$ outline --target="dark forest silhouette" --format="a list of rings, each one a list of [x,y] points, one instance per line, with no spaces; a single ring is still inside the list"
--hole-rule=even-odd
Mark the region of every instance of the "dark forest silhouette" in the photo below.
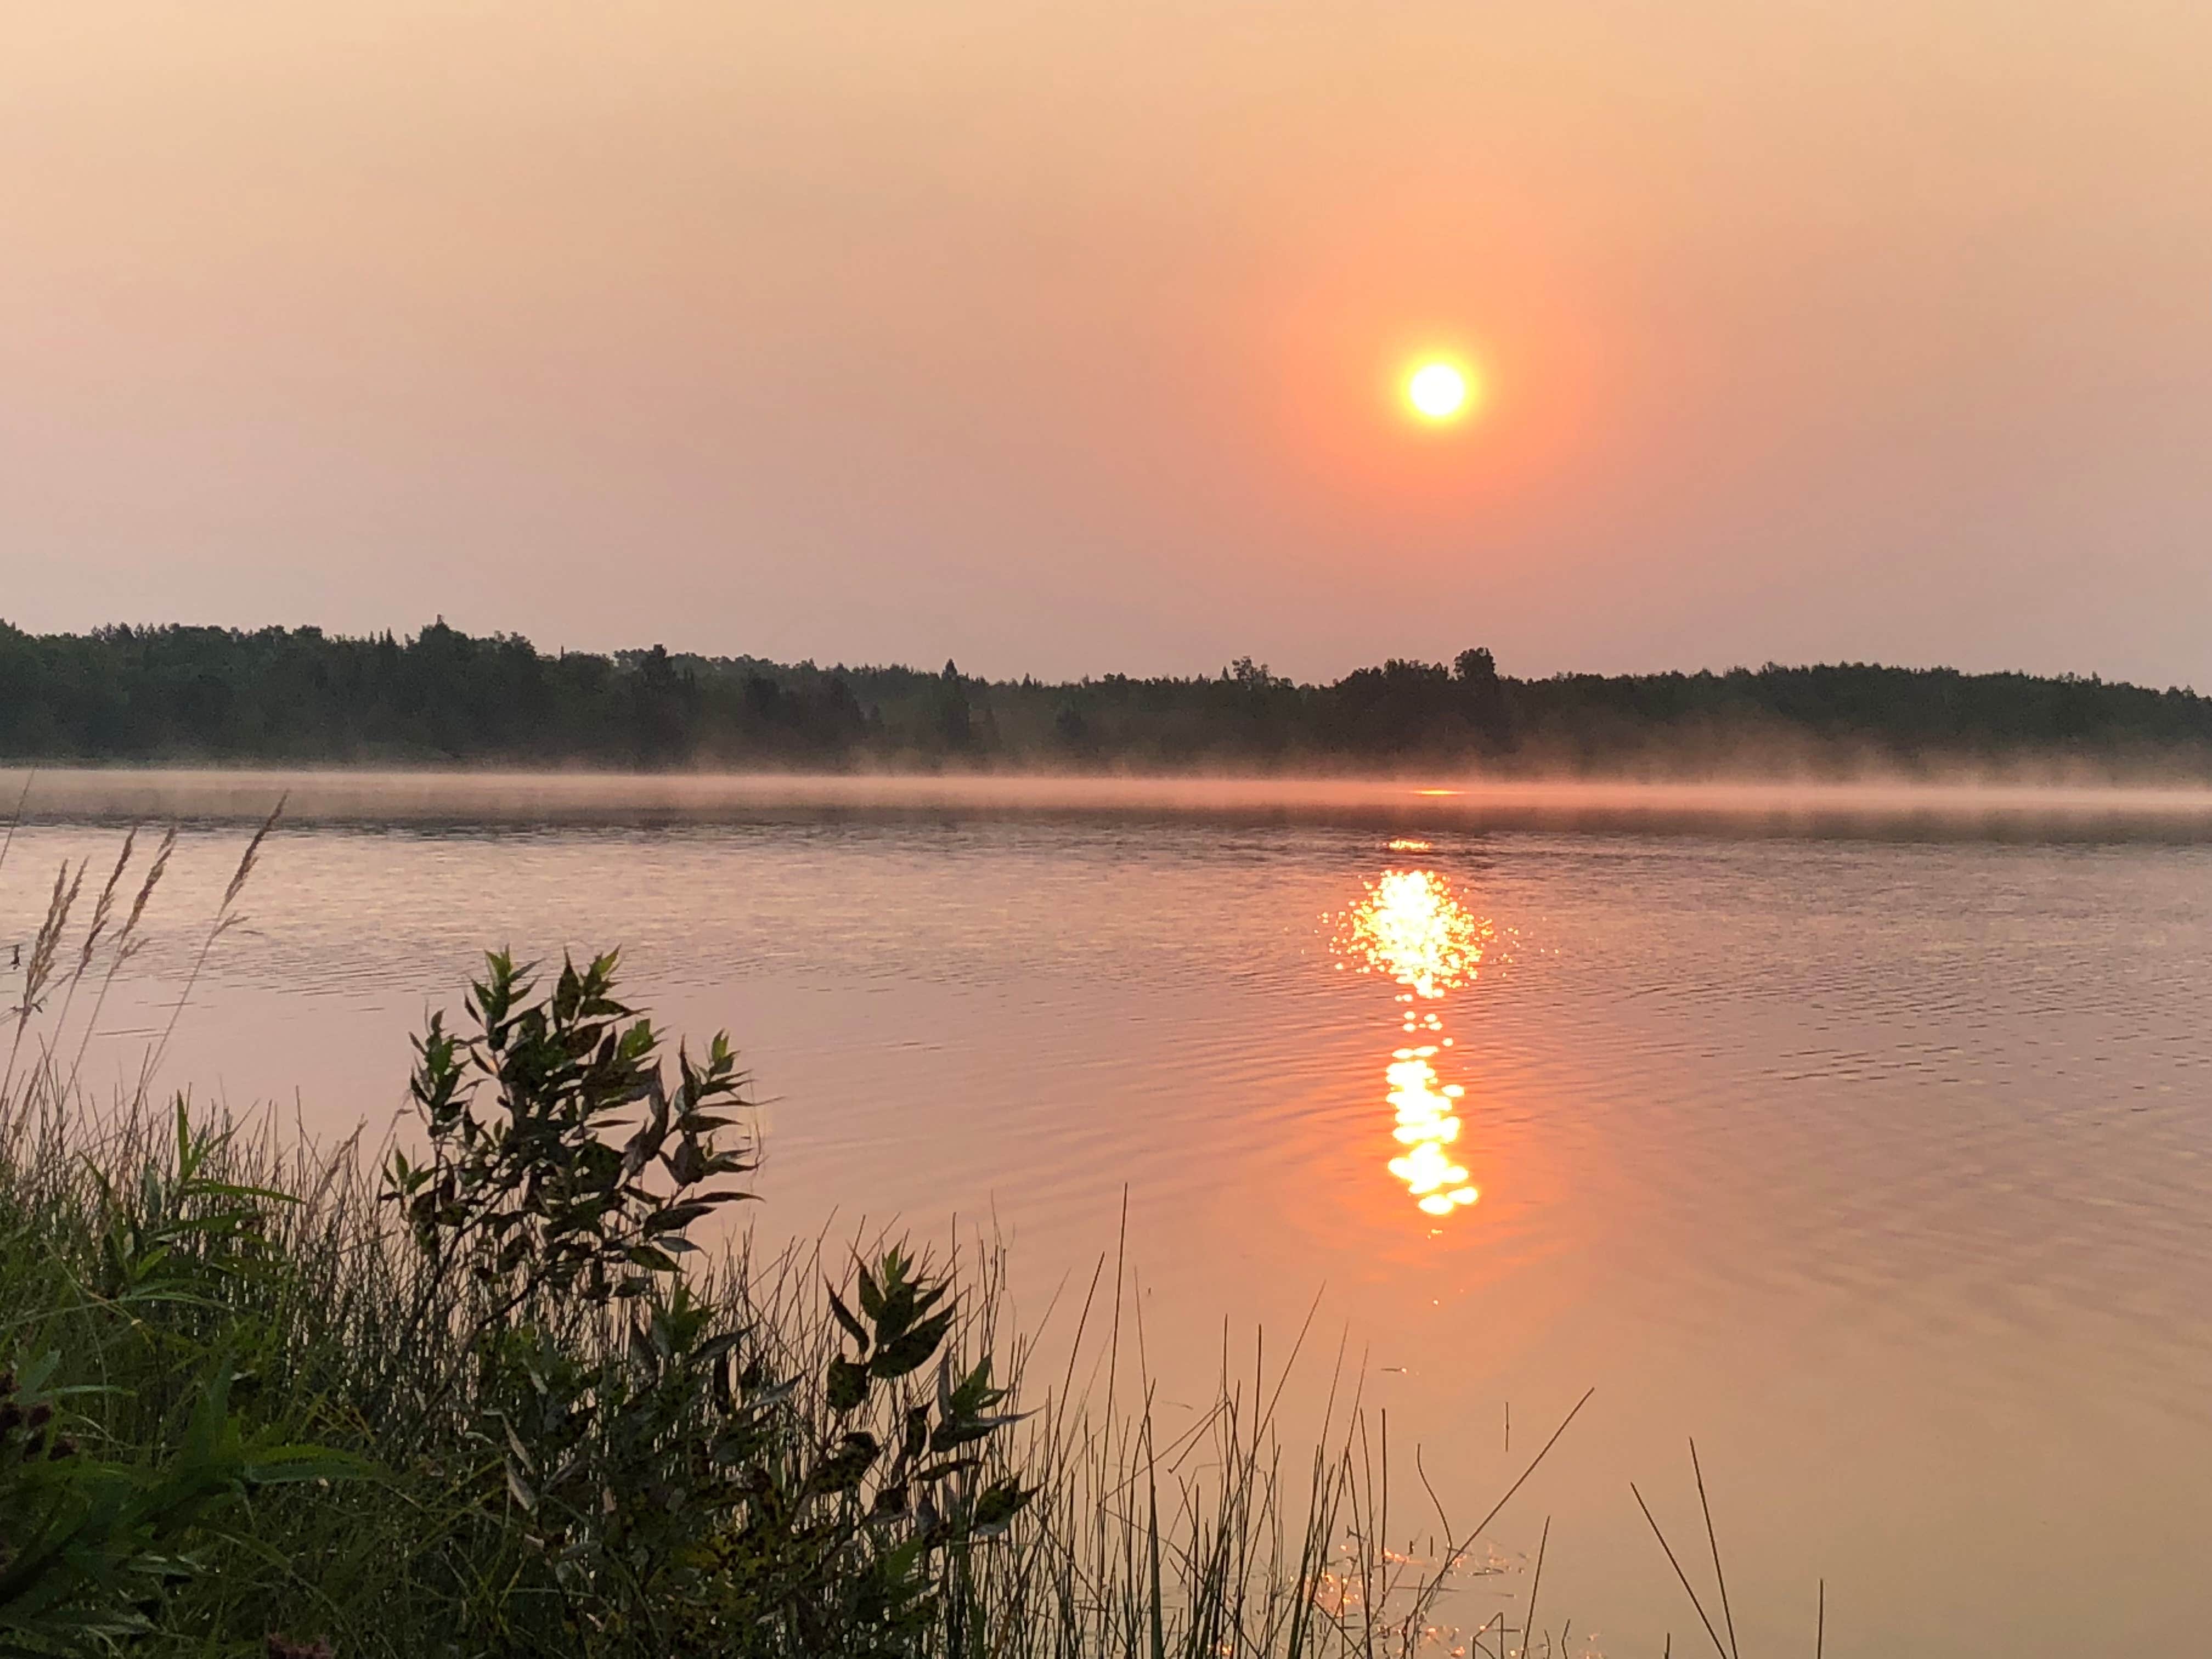
[[[2212,697],[2086,678],[1845,665],[1630,676],[1504,677],[1486,648],[1465,650],[1449,665],[1395,659],[1327,684],[1298,684],[1243,658],[1213,677],[994,682],[901,666],[835,668],[644,651],[544,653],[513,634],[474,638],[438,621],[410,638],[333,636],[316,629],[108,628],[86,635],[33,635],[0,623],[0,757],[7,760],[812,768],[902,767],[1377,771],[1453,763],[1503,771],[1729,771],[2050,763],[2114,775],[2163,769],[2212,776]]]

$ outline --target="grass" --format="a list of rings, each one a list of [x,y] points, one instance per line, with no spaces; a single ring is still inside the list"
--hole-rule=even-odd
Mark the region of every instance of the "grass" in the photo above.
[[[1276,1410],[1305,1333],[1278,1365],[1223,1376],[1212,1407],[1172,1434],[1156,1416],[1120,1263],[1102,1263],[1079,1305],[1054,1376],[1037,1374],[1036,1336],[1005,1328],[1002,1261],[992,1247],[940,1265],[886,1239],[761,1255],[710,1221],[752,1173],[744,1077],[719,1037],[696,1058],[620,1002],[613,957],[543,976],[494,956],[458,1030],[435,1020],[416,1044],[421,1133],[408,1147],[323,1146],[159,1100],[150,1085],[94,1109],[76,1075],[110,984],[143,944],[173,831],[131,885],[134,834],[74,933],[87,865],[62,868],[14,1015],[0,1125],[0,1653],[406,1656],[856,1654],[1215,1659],[1558,1653],[1566,1637],[1447,1622],[1463,1559],[1508,1500],[1425,1561],[1394,1549],[1387,1431],[1340,1376],[1320,1439],[1292,1450]],[[228,935],[275,814],[249,843],[191,971]],[[70,1030],[79,984],[91,978],[86,1024]]]

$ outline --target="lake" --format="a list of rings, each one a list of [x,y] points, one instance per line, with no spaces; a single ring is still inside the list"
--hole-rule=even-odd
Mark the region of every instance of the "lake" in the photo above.
[[[185,827],[148,951],[118,984],[86,1064],[100,1089],[134,1075],[180,986],[252,820],[286,787],[293,801],[178,1024],[162,1079],[238,1107],[273,1100],[319,1135],[392,1121],[425,1011],[453,1007],[487,945],[538,957],[622,945],[629,991],[674,1030],[731,1030],[769,1105],[756,1226],[773,1239],[902,1225],[927,1240],[993,1229],[1009,1246],[1017,1309],[1063,1323],[1097,1262],[1123,1250],[1164,1418],[1205,1401],[1222,1361],[1249,1370],[1260,1328],[1272,1366],[1311,1316],[1285,1418],[1293,1442],[1338,1362],[1389,1423],[1396,1516],[1411,1547],[1438,1530],[1421,1474],[1456,1522],[1486,1510],[1587,1388],[1591,1402],[1487,1536],[1500,1570],[1469,1594],[1510,1602],[1549,1516],[1542,1601],[1574,1621],[1572,1654],[1692,1654],[1711,1647],[1629,1490],[1634,1480],[1694,1574],[1706,1559],[1686,1441],[1696,1437],[1745,1651],[1812,1653],[1816,1581],[1827,1580],[1827,1653],[1850,1656],[2205,1651],[2212,1638],[2212,803],[2201,797],[1948,791],[1506,788],[1422,795],[1409,786],[108,774],[42,775],[0,876],[0,942],[30,939],[60,858],[89,856],[94,887],[131,817],[179,813]]]

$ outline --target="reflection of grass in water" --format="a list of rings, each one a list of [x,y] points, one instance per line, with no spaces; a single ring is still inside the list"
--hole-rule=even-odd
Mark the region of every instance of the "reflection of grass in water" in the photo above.
[[[1495,1567],[1470,1553],[1566,1425],[1482,1521],[1459,1533],[1431,1492],[1441,1545],[1425,1559],[1395,1551],[1388,1431],[1333,1385],[1317,1450],[1288,1452],[1276,1413],[1296,1358],[1232,1381],[1180,1432],[1161,1426],[1123,1264],[1092,1274],[1056,1378],[1033,1375],[1038,1339],[1003,1330],[1003,1258],[990,1246],[939,1273],[874,1241],[867,1261],[825,1243],[761,1259],[745,1245],[682,1273],[692,1178],[742,1125],[735,1077],[714,1108],[688,1058],[665,1085],[657,1039],[590,1006],[611,987],[533,997],[511,981],[486,1005],[473,1127],[432,1121],[425,1181],[374,1176],[353,1139],[322,1152],[255,1127],[157,1109],[148,1090],[93,1111],[45,1041],[0,1101],[0,1648],[69,1653],[130,1638],[156,1651],[258,1652],[271,1631],[331,1638],[337,1653],[1147,1655],[1511,1654],[1529,1644],[1500,1614],[1465,1632],[1443,1623],[1451,1588]],[[629,1172],[594,1115],[561,1120],[542,1069],[562,1052],[576,1066],[635,1065],[614,1093],[625,1123],[673,1110],[672,1151]],[[592,1226],[613,1240],[613,1289],[543,1276]],[[100,997],[133,952],[170,836],[113,940]],[[70,988],[90,970],[126,859],[119,859],[76,957]],[[612,1160],[611,1182],[549,1199],[567,1170]],[[226,931],[266,824],[226,893],[199,959]],[[546,1041],[520,1061],[512,1031],[531,1018]],[[448,1249],[471,1203],[482,1249]],[[59,961],[70,907],[57,902],[47,958]],[[45,1006],[27,994],[17,1012],[19,1041]]]

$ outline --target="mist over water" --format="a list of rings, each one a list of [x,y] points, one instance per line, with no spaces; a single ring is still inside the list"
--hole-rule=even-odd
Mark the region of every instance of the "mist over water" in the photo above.
[[[1462,829],[1629,827],[1740,834],[1856,831],[1881,835],[2158,834],[2186,839],[2212,836],[2212,787],[2182,779],[2165,787],[1990,781],[1961,773],[1948,782],[1875,776],[1851,782],[1565,781],[1441,775],[1393,780],[1268,776],[1111,776],[1044,774],[539,773],[119,769],[53,769],[36,773],[31,816],[125,819],[151,816],[258,823],[280,796],[293,822],[595,823],[687,818],[705,821],[766,811],[975,811],[998,814],[1176,815],[1447,824]],[[0,772],[0,790],[13,798],[32,775]]]
[[[1054,1330],[1121,1227],[1164,1413],[1190,1409],[1264,1326],[1271,1365],[1313,1311],[1288,1424],[1316,1424],[1335,1353],[1389,1418],[1399,1525],[1414,1547],[1437,1528],[1411,1451],[1456,1522],[1480,1513],[1587,1386],[1596,1397],[1489,1539],[1504,1570],[1469,1593],[1480,1607],[1527,1594],[1526,1553],[1551,1516],[1543,1596],[1607,1656],[1704,1638],[1626,1490],[1635,1480],[1678,1542],[1699,1535],[1683,1437],[1698,1437],[1745,1650],[1809,1652],[1814,1579],[1828,1580],[1830,1655],[2196,1651],[2207,1639],[2201,1568],[2212,1463],[2212,794],[2173,793],[1060,780],[154,774],[43,774],[0,879],[0,943],[28,937],[61,857],[110,858],[126,818],[176,813],[187,824],[148,951],[118,989],[87,1064],[100,1085],[131,1076],[184,975],[250,821],[289,788],[288,814],[177,1031],[167,1080],[239,1106],[272,1100],[324,1135],[392,1122],[424,1011],[453,1006],[485,946],[538,957],[623,945],[630,991],[672,1030],[732,1030],[771,1106],[756,1226],[769,1239],[903,1220],[923,1237],[993,1226],[1011,1243],[1018,1311]],[[1343,921],[1367,906],[1368,933],[1348,955]]]

